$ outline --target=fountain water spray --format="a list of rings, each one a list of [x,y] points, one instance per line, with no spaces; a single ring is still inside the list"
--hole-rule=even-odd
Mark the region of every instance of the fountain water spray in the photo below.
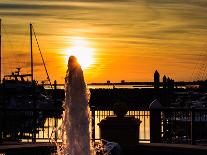
[[[88,103],[90,96],[89,88],[88,90],[84,79],[83,72],[80,66],[77,61],[76,57],[72,56],[69,59],[68,64],[68,68],[66,73],[65,82],[65,100],[63,104],[64,111],[63,114],[63,121],[61,127],[61,134],[62,142],[61,147],[58,148],[58,154],[62,155],[91,155],[90,151],[91,149],[90,144],[89,121],[89,110]]]
[[[109,143],[106,141],[94,147],[94,144],[91,143],[90,139],[89,125],[90,121],[89,108],[88,104],[90,97],[90,92],[84,80],[84,76],[81,67],[78,63],[76,57],[70,56],[68,63],[68,68],[66,73],[65,82],[65,100],[63,104],[64,111],[63,114],[63,121],[60,127],[56,129],[54,129],[52,134],[55,132],[62,131],[60,136],[62,141],[59,146],[58,142],[51,138],[54,143],[56,144],[57,148],[57,155],[94,155],[100,153],[103,155],[110,155],[110,151],[116,143]],[[94,117],[90,119],[95,119]]]

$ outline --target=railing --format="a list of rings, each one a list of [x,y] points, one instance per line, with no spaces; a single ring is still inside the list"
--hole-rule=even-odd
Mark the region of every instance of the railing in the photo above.
[[[134,109],[129,109],[127,114],[125,115],[129,116],[133,116],[136,118],[141,120],[142,122],[140,125],[140,135],[139,139],[136,140],[140,142],[149,143],[150,141],[150,133],[149,135],[150,127],[150,114],[149,110],[144,109],[132,108]],[[114,116],[114,112],[113,112],[111,107],[92,107],[90,108],[91,120],[91,129],[92,139],[94,140],[98,140],[101,138],[99,134],[99,127],[97,124],[101,122],[101,120],[102,120],[109,116]]]
[[[57,128],[60,124],[59,120],[62,111],[57,109],[20,109],[14,108],[16,109],[0,109],[0,141],[4,142],[8,141],[17,142],[21,141],[22,142],[50,142],[51,140],[51,135],[55,128]],[[57,133],[55,133],[55,137],[54,137],[57,141],[58,135],[57,137]]]
[[[54,130],[61,126],[62,120],[60,116],[60,110],[54,109],[35,109],[37,110],[31,109],[0,109],[0,120],[1,118],[0,125],[0,139],[5,142],[6,141],[11,141],[34,142],[50,142],[52,139],[56,141],[60,140],[60,130]],[[114,114],[111,108],[105,109],[107,108],[90,108],[91,120],[90,124],[92,137],[94,139],[100,139],[99,132],[99,128],[97,124],[103,119],[109,116],[113,116]],[[129,116],[134,116],[142,121],[140,128],[140,141],[146,142],[150,142],[149,131],[149,111],[143,110],[139,111],[135,110],[131,110],[126,114]]]
[[[133,116],[142,121],[140,125],[140,136],[138,141],[144,143],[152,143],[156,142],[161,143],[185,143],[194,144],[207,143],[207,109],[190,109],[176,108],[154,109],[139,109],[133,108],[128,111],[127,116]],[[0,143],[7,141],[38,142],[50,142],[52,138],[57,141],[59,137],[60,131],[56,131],[53,129],[60,127],[62,121],[61,116],[62,111],[57,109],[30,109],[0,109]],[[90,117],[91,115],[90,127],[92,140],[96,140],[101,138],[99,135],[99,128],[97,124],[103,119],[109,116],[113,116],[114,114],[111,107],[105,108],[90,107]]]
[[[183,108],[167,108],[163,109],[155,109],[150,111],[150,136],[151,142],[175,143],[185,143],[192,144],[207,143],[207,136],[206,132],[207,128],[207,109],[184,108]]]

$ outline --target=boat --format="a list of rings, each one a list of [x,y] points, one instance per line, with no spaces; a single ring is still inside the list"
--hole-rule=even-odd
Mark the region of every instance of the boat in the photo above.
[[[17,71],[13,72],[12,73],[8,75],[4,75],[4,77],[0,86],[2,97],[3,104],[0,104],[5,108],[47,108],[51,107],[53,103],[51,97],[46,91],[43,84],[38,84],[37,81],[33,81],[29,80],[31,76],[31,74],[21,74],[20,72],[20,68],[17,68]],[[34,98],[35,100],[35,105],[33,102]]]
[[[36,37],[32,24],[30,24],[30,32],[31,54],[31,73],[27,74],[21,74],[21,68],[18,68],[10,74],[4,76],[1,81],[1,72],[0,75],[0,127],[0,134],[4,133],[0,136],[0,140],[3,136],[3,139],[22,139],[22,137],[26,132],[30,135],[35,134],[33,133],[38,131],[36,130],[44,127],[45,122],[48,117],[56,117],[56,118],[61,116],[62,108],[61,110],[62,104],[55,99],[53,94],[45,88],[43,83],[38,83],[38,81],[34,80],[33,75],[34,75],[33,70],[33,62],[32,39],[33,33]],[[50,80],[46,67],[46,66],[40,50],[41,57],[47,74],[47,78],[51,86],[51,89],[53,89]],[[0,60],[1,58],[1,51],[0,49]],[[0,66],[0,73],[1,71],[1,64]],[[58,111],[54,111],[55,108]],[[1,19],[0,24],[1,26]],[[0,41],[1,43],[1,36]]]

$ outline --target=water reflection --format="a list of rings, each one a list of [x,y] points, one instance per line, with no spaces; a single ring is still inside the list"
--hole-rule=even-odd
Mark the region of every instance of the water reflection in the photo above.
[[[149,143],[150,141],[150,112],[148,111],[128,111],[127,116],[134,116],[142,121],[140,125],[139,138],[139,142],[142,143]],[[52,138],[55,138],[55,132],[53,135],[54,130],[54,126],[60,127],[59,128],[58,132],[56,135],[57,140],[58,138],[58,142],[61,142],[60,133],[61,133],[60,131],[61,127],[62,119],[58,119],[55,125],[55,119],[53,118],[48,118],[46,121],[43,129],[39,129],[39,133],[36,135],[37,139],[37,141],[46,142],[51,141]],[[95,111],[95,139],[100,139],[100,137],[99,126],[97,125],[100,121],[108,116],[114,116],[114,112],[112,111]],[[90,132],[91,130],[91,123],[90,125]],[[44,138],[46,137],[50,137],[48,139]],[[92,119],[91,116],[90,118]]]
[[[141,120],[143,122],[140,125],[140,129],[139,133],[140,137],[139,136],[140,140],[138,141],[143,142],[149,142],[150,140],[150,120],[149,111],[128,111],[127,116],[135,116],[135,118],[137,118]],[[114,112],[112,111],[96,111],[95,114],[95,137],[96,139],[100,139],[100,137],[99,126],[96,124],[100,123],[100,121],[108,116],[114,116]]]

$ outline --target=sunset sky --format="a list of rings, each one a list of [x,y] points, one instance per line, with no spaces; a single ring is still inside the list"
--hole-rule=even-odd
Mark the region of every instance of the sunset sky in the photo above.
[[[22,73],[28,73],[30,65],[29,22],[33,24],[51,80],[55,80],[63,84],[66,70],[68,57],[71,53],[77,56],[84,70],[85,79],[88,83],[95,82],[105,82],[109,79],[111,82],[130,81],[153,81],[153,74],[156,69],[160,72],[161,76],[166,75],[178,81],[191,81],[200,78],[206,78],[205,70],[207,57],[207,0],[0,0],[0,16],[3,25],[2,30],[2,75],[11,73],[17,67],[22,67]],[[41,60],[35,40],[33,40],[34,45],[35,69],[35,79],[39,80],[46,79],[46,75]]]

